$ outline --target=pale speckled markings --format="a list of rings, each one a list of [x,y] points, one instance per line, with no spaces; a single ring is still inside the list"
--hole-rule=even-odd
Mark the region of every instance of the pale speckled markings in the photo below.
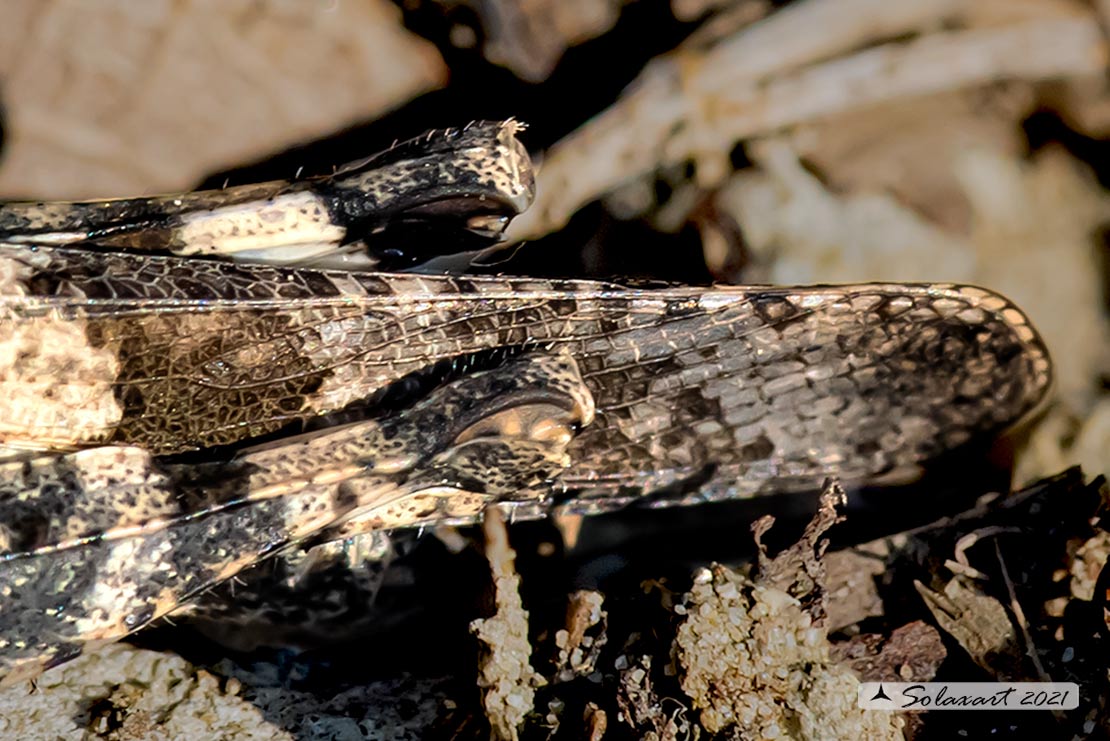
[[[422,163],[418,178],[439,187],[461,187],[470,180],[487,187],[492,192],[502,194],[521,212],[532,202],[534,185],[529,156],[515,135],[525,128],[521,123],[510,120],[499,125],[491,138],[472,125],[450,134],[459,138],[452,158]],[[369,194],[375,203],[384,206],[399,197],[404,191],[403,186],[415,175],[410,168],[364,171],[360,168],[352,166],[349,174],[342,170],[338,173],[340,181]],[[422,137],[429,143],[444,132],[430,131]]]
[[[0,445],[41,449],[62,449],[106,441],[112,428],[119,424],[124,412],[114,395],[114,379],[119,375],[117,348],[110,344],[98,345],[90,341],[81,311],[63,312],[50,308],[44,308],[51,320],[41,325],[25,322],[21,307],[36,304],[28,285],[48,263],[46,256],[24,249],[18,260],[0,255],[0,295],[12,299],[0,301],[0,392],[6,414],[0,415]],[[63,286],[60,291],[80,301],[80,292]],[[25,434],[29,427],[51,432],[29,437]]]
[[[0,684],[13,682],[80,653],[84,647],[116,640],[162,616],[186,606],[195,595],[324,530],[351,535],[382,527],[406,526],[441,517],[476,516],[486,504],[508,498],[544,497],[554,476],[569,463],[565,450],[573,428],[590,423],[594,408],[573,360],[567,353],[525,355],[499,368],[469,375],[443,386],[401,414],[246,452],[229,465],[209,468],[160,463],[138,449],[106,447],[24,463],[22,475],[0,482],[0,521],[6,525],[4,551],[0,551]],[[566,428],[567,434],[551,435],[552,426]]]
[[[35,454],[0,464],[0,553],[25,551],[45,543],[58,543],[84,538],[107,530],[124,531],[176,516],[179,512],[170,483],[147,451],[137,447],[112,446],[89,449],[68,455]]]
[[[265,244],[265,252],[289,256],[289,260],[314,258],[313,244],[323,253],[343,242],[346,228],[334,223],[328,213],[327,205],[320,196],[308,191],[277,196],[258,205],[250,203],[192,213],[182,216],[176,239],[183,245],[174,251],[182,255],[222,254],[233,257],[244,252],[257,253],[260,244]]]

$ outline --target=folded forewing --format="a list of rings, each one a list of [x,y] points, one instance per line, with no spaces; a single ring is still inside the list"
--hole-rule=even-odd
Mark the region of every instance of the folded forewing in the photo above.
[[[605,495],[635,494],[713,473],[732,482],[725,496],[741,496],[834,474],[858,480],[913,464],[1013,423],[1039,402],[1051,381],[1047,351],[1023,314],[1005,299],[982,289],[949,285],[889,284],[819,287],[631,287],[597,282],[316,271],[12,245],[0,247],[0,443],[69,450],[109,442],[141,445],[158,455],[234,443],[360,404],[394,383],[448,362],[458,374],[521,349],[567,348],[574,357],[597,404],[598,416],[575,440],[565,486]]]

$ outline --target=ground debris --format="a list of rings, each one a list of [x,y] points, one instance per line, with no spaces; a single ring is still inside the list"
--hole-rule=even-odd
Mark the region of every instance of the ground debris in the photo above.
[[[685,608],[686,618],[676,633],[676,653],[681,669],[681,686],[699,712],[701,725],[712,734],[733,729],[737,739],[902,738],[900,719],[891,714],[859,710],[855,701],[858,681],[848,668],[833,662],[824,621],[824,573],[820,558],[826,544],[818,539],[837,521],[836,504],[844,495],[837,484],[827,484],[820,509],[800,541],[772,559],[760,546],[759,573],[753,580],[718,564],[697,574]],[[764,517],[753,527],[757,540],[772,524]]]
[[[1105,525],[1099,518],[1110,498],[1102,477],[1089,482],[1076,467],[1006,496],[982,497],[976,507],[924,526],[853,548],[881,561],[885,568],[875,578],[887,621],[896,616],[928,619],[939,627],[949,654],[930,657],[929,645],[936,645],[936,638],[925,635],[899,642],[912,653],[888,663],[860,656],[861,647],[881,644],[877,637],[858,636],[837,647],[837,652],[868,680],[925,681],[917,671],[937,669],[933,681],[992,681],[1076,682],[1083,697],[1104,698],[1109,684],[1103,659],[1109,633],[1100,592],[1091,585],[1110,578],[1099,553],[1105,540]],[[926,729],[929,737],[947,737],[957,732],[970,737],[986,737],[1019,722],[1024,730],[1059,737],[1089,737],[1092,728],[1105,724],[1105,706],[1095,699],[1078,711],[1059,714],[975,714],[959,718],[951,713],[913,716],[908,732]],[[894,643],[897,630],[887,641]]]
[[[651,676],[652,659],[650,655],[642,655],[634,662],[623,662],[617,696],[617,702],[620,708],[619,718],[636,731],[644,741],[675,741],[696,736],[696,731],[685,717],[683,707],[679,705],[679,711],[671,716],[665,712],[660,699],[653,690]]]
[[[915,585],[933,616],[942,629],[955,638],[976,664],[998,678],[1013,679],[1021,675],[1022,652],[1017,635],[1004,606],[995,598],[985,594],[970,579],[957,574],[939,591],[933,590],[918,582]]]
[[[1085,541],[1076,551],[1069,570],[1071,578],[1070,587],[1071,596],[1088,602],[1094,599],[1097,580],[1110,558],[1110,532],[1101,531]]]
[[[178,656],[134,648],[124,644],[113,644],[44,673],[36,682],[13,686],[0,692],[0,736],[7,738],[112,739],[119,740],[195,738],[226,738],[277,741],[294,738],[267,720],[260,709],[238,696],[232,683],[223,686],[213,674],[197,669]]]
[[[524,2],[496,0],[438,0],[446,7],[461,5],[469,7],[480,19],[483,40],[483,54],[490,62],[510,68],[521,79],[535,83],[545,81],[568,48],[605,33],[614,25],[626,0],[528,0]],[[452,31],[452,41],[459,46],[470,46],[477,42],[476,30],[457,25]]]
[[[527,715],[534,709],[535,688],[546,682],[532,667],[530,661],[532,650],[528,635],[528,613],[523,607],[519,592],[520,578],[514,567],[515,553],[509,545],[505,524],[498,510],[492,509],[486,512],[483,528],[487,541],[486,551],[494,581],[496,612],[492,617],[473,621],[470,628],[487,649],[481,661],[478,683],[483,690],[483,705],[495,738],[516,741],[519,737],[519,729]]]
[[[855,548],[836,550],[827,554],[824,560],[827,573],[828,611],[828,630],[833,631],[852,625],[870,617],[883,616],[883,603],[875,581],[885,570],[884,559],[880,554],[869,552],[865,546]]]
[[[225,660],[215,668],[228,677],[227,686],[240,682],[240,697],[261,710],[265,718],[300,741],[324,741],[352,738],[362,741],[412,741],[426,737],[428,730],[439,721],[450,701],[445,690],[446,680],[407,675],[329,688],[319,692],[288,687],[279,668],[263,664],[252,668],[238,666]]]
[[[584,719],[587,732],[585,736],[588,741],[601,741],[607,731],[608,725],[608,718],[606,712],[593,703],[588,703],[584,713]]]
[[[845,503],[845,492],[837,481],[826,481],[820,498],[819,509],[807,525],[801,539],[771,559],[761,537],[773,526],[774,518],[766,515],[753,523],[752,529],[758,550],[758,582],[760,586],[773,588],[785,592],[798,599],[807,601],[814,622],[822,622],[826,616],[825,601],[826,570],[823,557],[829,542],[820,538],[831,527],[843,519],[837,512],[837,507]]]
[[[868,633],[854,636],[848,640],[833,644],[832,655],[833,659],[850,667],[862,681],[924,682],[932,679],[947,655],[940,633],[933,627],[922,621],[915,621],[896,629],[889,635]]]
[[[586,676],[595,671],[600,653],[607,641],[606,627],[607,623],[607,612],[601,608],[605,597],[599,592],[590,590],[580,590],[570,594],[567,613],[567,627],[556,632],[555,640],[558,651],[554,681],[569,681],[577,677]]]

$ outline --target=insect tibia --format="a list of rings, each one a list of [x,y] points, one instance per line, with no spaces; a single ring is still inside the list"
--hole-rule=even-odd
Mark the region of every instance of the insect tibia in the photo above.
[[[514,136],[520,127],[512,121],[500,123],[481,122],[460,130],[434,131],[362,162],[349,165],[330,178],[312,184],[312,188],[326,204],[332,222],[345,228],[344,242],[362,242],[380,270],[404,269],[441,256],[473,251],[500,239],[510,220],[528,208],[534,197],[534,181],[529,154]]]
[[[323,267],[351,270],[399,270],[442,256],[479,249],[500,238],[511,218],[521,213],[534,199],[534,179],[527,151],[514,136],[521,126],[512,121],[478,123],[463,129],[433,131],[380,154],[343,166],[328,175],[168,196],[61,203],[0,203],[0,240],[29,245],[80,245],[83,249],[165,254],[253,263]]]

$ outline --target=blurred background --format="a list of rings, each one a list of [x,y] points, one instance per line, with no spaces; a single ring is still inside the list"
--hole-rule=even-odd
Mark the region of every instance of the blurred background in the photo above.
[[[537,203],[512,225],[504,259],[489,270],[558,276],[629,276],[701,283],[820,283],[906,280],[979,284],[1002,292],[1027,311],[1049,344],[1058,370],[1055,394],[1046,412],[1015,441],[1016,486],[1080,462],[1091,476],[1110,469],[1110,322],[1108,318],[1110,182],[1110,0],[792,0],[142,0],[6,0],[0,31],[0,199],[73,199],[161,193],[320,173],[431,129],[511,116],[529,124],[522,137],[538,165]],[[470,588],[445,578],[435,582],[449,596]],[[581,569],[613,570],[611,553]],[[703,546],[704,522],[687,528]]]

